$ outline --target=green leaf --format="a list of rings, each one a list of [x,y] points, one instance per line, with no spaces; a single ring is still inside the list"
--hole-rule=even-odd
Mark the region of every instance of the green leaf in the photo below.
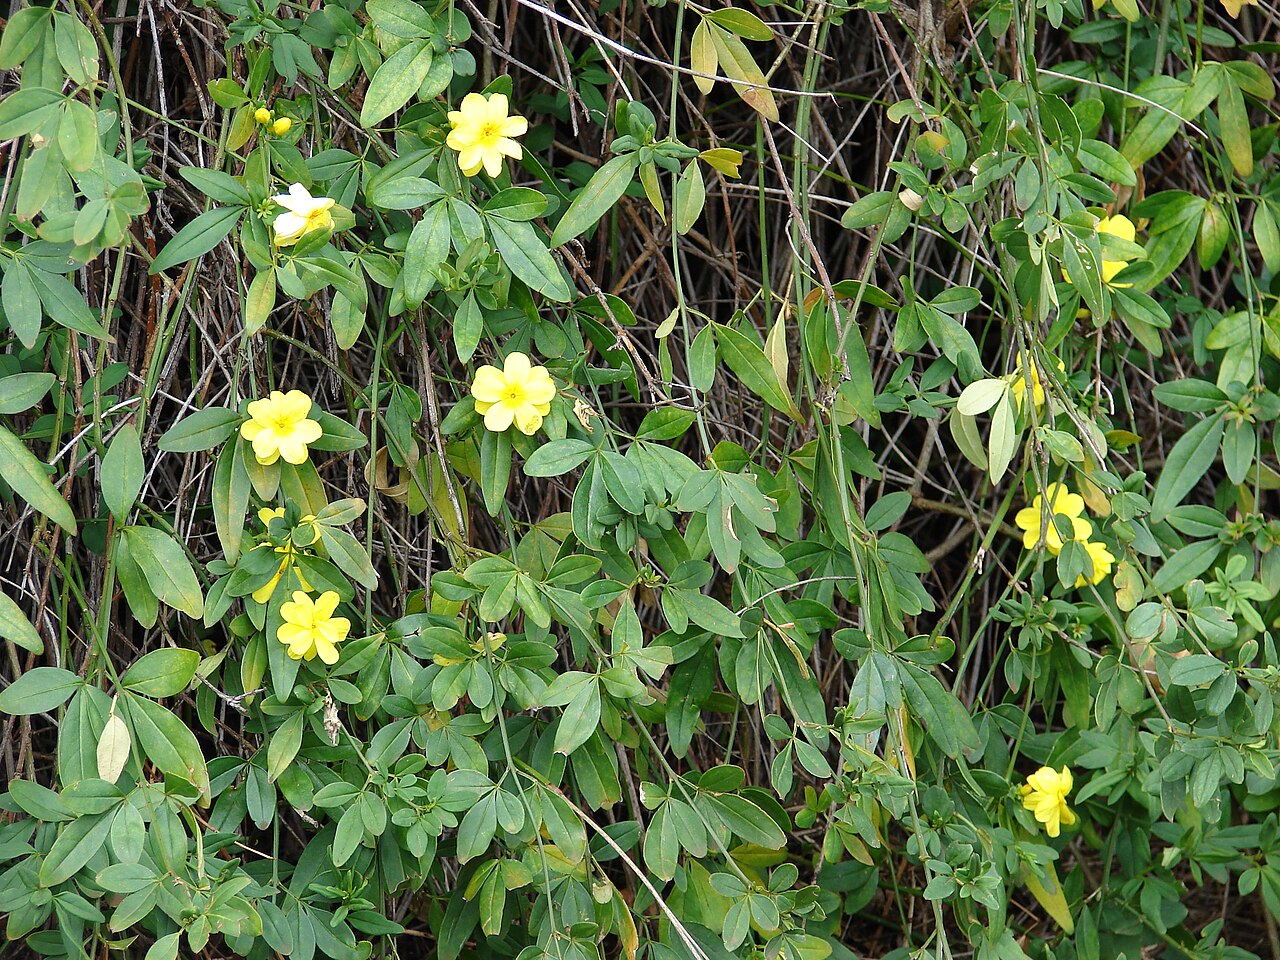
[[[56,379],[52,373],[18,373],[0,378],[0,414],[9,415],[25,412],[44,398]]]
[[[209,450],[226,441],[244,418],[236,411],[223,407],[206,407],[182,419],[162,435],[158,442],[159,450],[172,453],[189,453]]]
[[[480,445],[480,481],[486,509],[491,516],[497,516],[503,505],[510,475],[512,449],[510,440],[506,433],[495,433],[486,429],[481,436]]]
[[[369,83],[360,115],[360,124],[365,127],[373,126],[404,106],[418,91],[430,70],[433,60],[433,49],[429,40],[416,38],[402,47],[379,67]]]
[[[304,711],[298,710],[286,719],[272,736],[267,753],[267,772],[269,781],[274,782],[293,761],[301,745],[305,715]]]
[[[174,648],[161,648],[145,655],[133,664],[121,677],[120,684],[126,689],[154,698],[163,698],[179,695],[191,682],[201,659],[199,653],[193,650]]]
[[[1185,433],[1170,450],[1156,485],[1152,500],[1151,518],[1155,523],[1163,520],[1206,475],[1216,459],[1224,431],[1224,423],[1220,414],[1202,420]]]
[[[542,238],[530,223],[513,221],[497,217],[490,217],[487,222],[496,247],[504,262],[514,275],[529,286],[555,301],[564,302],[571,299],[572,294],[555,259],[548,250]]]
[[[0,712],[17,716],[23,716],[50,711],[62,705],[83,682],[77,675],[65,669],[53,667],[37,667],[24,673],[0,693]]]
[[[201,256],[213,249],[232,231],[245,211],[245,207],[235,206],[214,208],[198,216],[179,231],[157,255],[148,272],[153,275]]]
[[[133,728],[142,754],[164,773],[181,778],[192,784],[203,796],[208,797],[210,789],[209,775],[198,742],[188,726],[168,710],[151,700],[128,693],[119,703]]]
[[[22,648],[37,654],[43,653],[44,643],[38,633],[16,602],[0,590],[0,639],[7,640]]]
[[[276,277],[274,270],[262,270],[255,274],[246,294],[244,312],[244,333],[246,337],[251,336],[260,330],[266,323],[275,306],[277,291]]]
[[[113,818],[108,812],[92,816],[82,816],[64,826],[39,868],[39,881],[42,887],[56,886],[68,880],[83,868],[106,843]]]
[[[17,67],[43,44],[52,11],[51,7],[35,6],[21,9],[13,13],[0,35],[0,69],[7,70]]]
[[[10,140],[31,133],[53,116],[58,106],[64,99],[57,91],[42,87],[28,87],[9,94],[0,102],[0,141]]]
[[[1236,173],[1243,178],[1248,176],[1253,172],[1254,161],[1250,123],[1242,92],[1232,76],[1224,73],[1217,104],[1220,134],[1224,148]]]
[[[12,330],[24,346],[29,349],[34,346],[39,335],[43,311],[38,289],[34,281],[31,268],[20,261],[14,260],[7,263],[0,285],[0,304]],[[30,163],[24,171],[29,174]]]
[[[578,193],[555,228],[551,238],[551,247],[557,247],[586,232],[607,212],[616,204],[632,181],[639,164],[639,156],[635,153],[628,153],[614,157],[601,166],[593,175],[590,180]]]
[[[151,591],[161,601],[196,620],[203,615],[203,598],[198,580],[184,549],[173,537],[159,530],[145,526],[123,527],[122,534],[129,543],[129,553],[142,572]]]
[[[1133,187],[1138,182],[1133,168],[1121,153],[1107,143],[1097,140],[1085,139],[1079,148],[1078,155],[1084,167],[1107,181]]]
[[[208,198],[216,203],[247,206],[253,203],[249,190],[237,179],[222,171],[199,167],[187,166],[179,169],[180,175]]]
[[[715,336],[720,355],[726,364],[747,388],[776,409],[798,420],[799,415],[785,386],[780,380],[762,349],[746,336],[730,327],[715,325]]]
[[[77,530],[74,514],[67,502],[57,491],[49,479],[43,463],[36,458],[21,440],[5,427],[0,426],[0,477],[33,508],[58,524],[69,534],[75,535]]]
[[[324,525],[318,527],[322,543],[336,565],[348,576],[369,589],[377,589],[378,578],[366,550],[353,535],[344,530],[330,526]]]
[[[705,201],[705,187],[700,166],[695,158],[687,164],[676,185],[673,203],[673,215],[675,228],[680,235],[687,234],[702,213]]]
[[[145,463],[139,436],[134,426],[126,424],[117,432],[100,464],[101,491],[104,501],[114,517],[121,523],[125,521],[141,490],[145,475]]]
[[[1212,682],[1227,672],[1227,665],[1216,657],[1205,654],[1192,654],[1175,660],[1170,669],[1170,681],[1175,684],[1189,687],[1200,686]]]
[[[588,740],[600,725],[601,711],[601,695],[599,683],[592,678],[590,682],[584,683],[578,692],[565,707],[556,733],[555,744],[555,752],[567,756]]]
[[[110,343],[114,341],[89,308],[84,297],[65,277],[40,270],[31,270],[31,276],[46,314],[55,322],[67,328]]]
[[[528,477],[553,477],[560,476],[580,466],[596,451],[596,447],[586,441],[572,438],[553,441],[537,448],[529,457],[525,464],[524,471]]]
[[[773,29],[755,15],[745,10],[733,7],[728,7],[709,12],[705,18],[744,39],[761,42],[765,42],[774,38]]]

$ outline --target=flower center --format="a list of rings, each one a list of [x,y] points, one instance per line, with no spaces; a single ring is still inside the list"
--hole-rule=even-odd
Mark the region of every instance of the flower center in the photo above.
[[[523,387],[519,385],[513,384],[508,385],[503,395],[504,402],[511,405],[518,405],[525,402],[525,393]]]
[[[271,422],[274,429],[277,433],[288,433],[292,431],[295,425],[293,419],[285,415],[280,415],[273,418]]]
[[[486,145],[491,146],[501,137],[501,128],[499,124],[491,121],[487,121],[481,125],[479,133],[480,140]]]

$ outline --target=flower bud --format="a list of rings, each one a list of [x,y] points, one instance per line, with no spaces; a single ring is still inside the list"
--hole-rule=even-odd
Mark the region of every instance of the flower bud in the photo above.
[[[274,121],[271,127],[272,132],[278,136],[282,136],[288,133],[292,126],[292,120],[287,117],[282,117]]]
[[[262,125],[266,125],[272,121],[272,112],[265,107],[259,107],[254,114],[254,118],[256,122]]]

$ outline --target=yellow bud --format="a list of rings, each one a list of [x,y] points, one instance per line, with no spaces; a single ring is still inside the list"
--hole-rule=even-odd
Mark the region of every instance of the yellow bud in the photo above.
[[[279,136],[285,135],[292,128],[292,120],[287,117],[281,117],[273,123],[271,129],[273,133]]]
[[[272,112],[265,107],[259,107],[254,114],[255,121],[260,124],[265,125],[272,121]]]

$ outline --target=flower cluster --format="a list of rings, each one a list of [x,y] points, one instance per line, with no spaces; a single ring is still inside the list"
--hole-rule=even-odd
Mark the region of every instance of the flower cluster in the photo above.
[[[1069,768],[1064,765],[1060,772],[1044,765],[1028,777],[1026,782],[1020,789],[1023,807],[1033,812],[1036,820],[1045,825],[1046,834],[1052,838],[1058,837],[1062,826],[1071,826],[1077,822],[1076,814],[1067,806],[1066,798],[1073,788],[1073,778]]]
[[[273,111],[264,106],[255,109],[254,118],[259,125],[268,127],[274,135],[281,136],[287,134],[292,127],[293,121],[288,117],[275,117]]]
[[[1070,535],[1066,539],[1082,542],[1091,562],[1092,574],[1081,574],[1074,586],[1081,587],[1088,583],[1097,584],[1111,574],[1115,558],[1103,542],[1090,540],[1094,526],[1084,517],[1085,503],[1082,497],[1069,491],[1062,483],[1050,483],[1044,495],[1037,495],[1030,506],[1024,508],[1015,515],[1015,524],[1024,531],[1023,542],[1025,549],[1035,549],[1042,540],[1051,555],[1057,556],[1064,547],[1063,526],[1070,526]],[[1064,517],[1068,524],[1056,522],[1054,517]]]

